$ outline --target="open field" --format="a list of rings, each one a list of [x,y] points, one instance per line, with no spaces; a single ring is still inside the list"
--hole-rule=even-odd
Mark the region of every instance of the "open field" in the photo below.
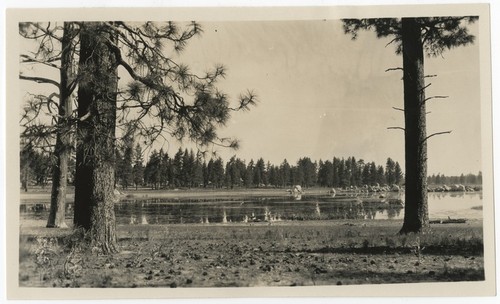
[[[221,189],[199,188],[188,189],[152,190],[148,188],[140,188],[136,191],[133,187],[126,190],[120,190],[125,198],[135,198],[139,199],[144,198],[198,198],[215,197],[219,198],[241,196],[251,195],[254,196],[283,196],[287,195],[287,188],[252,188],[248,189],[244,188],[234,189]],[[20,197],[22,201],[43,200],[50,201],[50,187],[46,187],[45,189],[37,188],[31,189],[27,192],[21,192]],[[310,188],[305,190],[304,188],[305,194],[328,194],[329,188]],[[72,187],[68,187],[67,199],[74,199],[74,191]]]
[[[421,236],[409,235],[404,236],[396,235],[402,222],[393,220],[366,221],[362,220],[317,221],[268,223],[147,225],[143,226],[118,226],[119,253],[108,256],[99,255],[83,243],[77,242],[78,234],[69,229],[48,229],[33,222],[20,229],[20,263],[19,286],[62,287],[218,287],[241,286],[296,286],[459,281],[475,281],[484,279],[482,221],[476,220],[461,224],[433,225],[430,232]]]

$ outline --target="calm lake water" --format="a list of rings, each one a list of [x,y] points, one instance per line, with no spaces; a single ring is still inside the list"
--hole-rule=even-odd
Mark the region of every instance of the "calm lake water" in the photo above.
[[[404,213],[403,200],[404,196],[396,193],[390,193],[381,198],[379,194],[370,196],[360,196],[338,195],[334,197],[323,195],[304,195],[298,199],[290,196],[256,197],[249,196],[225,198],[195,199],[123,199],[115,205],[117,224],[168,224],[191,223],[216,223],[309,220],[362,219],[374,220],[389,219],[403,219]],[[429,193],[429,215],[431,219],[454,218],[482,219],[482,193]],[[47,219],[49,202],[21,202],[21,219]],[[71,219],[73,214],[72,203],[67,203],[67,218]]]

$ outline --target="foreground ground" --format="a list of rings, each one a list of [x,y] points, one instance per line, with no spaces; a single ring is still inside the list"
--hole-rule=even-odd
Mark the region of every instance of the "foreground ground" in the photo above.
[[[432,232],[424,235],[396,235],[402,222],[387,220],[373,221],[324,221],[241,224],[183,224],[158,226],[150,225],[118,226],[118,232],[120,252],[109,256],[98,255],[89,248],[76,242],[77,234],[68,229],[47,229],[37,225],[26,225],[21,228],[19,286],[70,287],[217,287],[240,286],[299,286],[451,281],[471,281],[484,280],[483,242],[481,221],[470,221],[465,224],[437,224],[432,226]]]

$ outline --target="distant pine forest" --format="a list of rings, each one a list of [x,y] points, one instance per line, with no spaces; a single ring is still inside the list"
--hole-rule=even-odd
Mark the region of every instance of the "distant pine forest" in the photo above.
[[[285,188],[297,185],[304,187],[331,187],[338,188],[359,187],[366,185],[404,185],[404,175],[400,164],[389,157],[384,165],[357,159],[353,156],[345,158],[334,157],[328,160],[313,161],[308,157],[300,158],[295,164],[291,164],[285,159],[279,164],[273,164],[261,158],[254,160],[247,161],[234,156],[226,162],[219,157],[214,157],[206,161],[200,152],[180,148],[174,155],[170,155],[162,150],[154,150],[150,153],[148,161],[144,162],[143,149],[138,143],[135,147],[129,145],[116,150],[116,186],[122,189],[142,188],[146,187],[154,189],[191,188],[225,188],[229,189],[238,188]],[[51,183],[53,161],[50,154],[30,148],[26,148],[21,151],[21,187],[27,191],[28,186],[44,187]],[[442,174],[428,176],[428,185],[460,184],[465,185],[480,185],[482,181],[482,173],[476,174],[462,174],[458,176],[446,176]],[[70,165],[70,184],[74,175],[74,158]]]

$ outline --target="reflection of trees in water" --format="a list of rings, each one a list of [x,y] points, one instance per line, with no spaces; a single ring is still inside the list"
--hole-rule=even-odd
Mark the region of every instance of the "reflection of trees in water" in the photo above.
[[[327,202],[319,200],[311,201],[289,201],[265,199],[261,199],[254,201],[231,201],[217,202],[213,201],[207,202],[187,202],[183,201],[167,202],[159,200],[140,200],[121,202],[115,208],[118,224],[167,224],[190,223],[218,223],[241,222],[254,222],[289,220],[298,220],[373,219],[377,219],[377,212],[387,212],[389,219],[399,216],[402,205],[390,203],[398,200],[392,199],[372,199],[366,202],[359,198],[353,200],[349,200],[345,200],[334,202]]]
[[[366,212],[366,219],[375,219],[376,217],[376,210],[374,209],[367,209]]]
[[[465,196],[465,192],[450,192],[449,195],[450,197],[457,198],[464,198]]]
[[[388,208],[386,209],[387,215],[387,217],[390,219],[392,219],[400,215],[401,208]]]
[[[227,223],[234,222],[255,221],[308,220],[363,219],[377,219],[377,211],[382,213],[386,211],[389,218],[399,216],[401,208],[393,208],[391,204],[373,201],[365,202],[360,198],[347,200],[344,196],[343,200],[334,202],[318,200],[300,201],[286,201],[278,199],[260,199],[256,201],[226,201],[222,202],[206,201],[202,202],[168,201],[160,199],[140,200],[124,200],[114,206],[118,225],[142,225],[151,224],[155,225],[187,223]],[[24,218],[36,218],[46,215],[48,209],[43,204],[35,205],[21,204],[20,210]],[[72,204],[67,203],[67,216],[72,217]]]
[[[360,195],[356,197],[350,197],[338,193],[334,199],[330,195],[320,196],[303,196],[301,201],[293,201],[291,196],[279,197],[260,197],[220,199],[187,199],[174,200],[170,199],[124,200],[115,205],[117,224],[152,224],[156,225],[186,223],[224,223],[224,214],[227,222],[234,222],[255,221],[304,220],[366,219],[373,220],[386,217],[392,219],[400,216],[403,208],[400,193],[389,193],[386,198],[381,198],[377,195]],[[49,204],[39,204],[20,204],[20,210],[23,219],[47,217]],[[451,199],[482,200],[482,193],[448,193],[434,192],[429,194],[429,199],[435,201]],[[73,204],[69,201],[66,205],[66,214],[69,219],[73,217]]]

